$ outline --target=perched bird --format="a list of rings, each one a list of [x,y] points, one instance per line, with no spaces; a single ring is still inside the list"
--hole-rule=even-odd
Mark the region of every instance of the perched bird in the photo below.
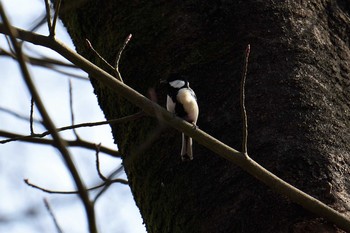
[[[170,75],[166,82],[168,86],[167,103],[167,110],[175,114],[179,117],[195,125],[197,121],[199,112],[196,95],[193,90],[189,87],[189,83],[186,78],[180,75]],[[182,143],[181,156],[182,160],[193,160],[192,143],[192,138],[182,133]]]

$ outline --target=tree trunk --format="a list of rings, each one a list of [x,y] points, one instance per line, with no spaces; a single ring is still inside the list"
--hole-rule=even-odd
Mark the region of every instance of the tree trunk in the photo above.
[[[197,94],[200,110],[198,127],[236,149],[240,149],[242,136],[239,101],[239,86],[243,65],[243,55],[246,45],[251,43],[251,53],[246,88],[246,103],[249,127],[248,152],[251,157],[282,178],[341,212],[349,215],[350,97],[350,3],[346,0],[285,1],[259,0],[234,1],[122,1],[90,0],[69,7],[69,1],[64,1],[61,17],[73,39],[79,53],[104,68],[101,61],[85,46],[85,38],[89,39],[100,54],[113,64],[118,50],[130,32],[134,36],[121,58],[120,69],[126,84],[146,95],[150,88],[155,88],[160,105],[165,105],[165,88],[159,85],[159,79],[165,79],[170,73],[182,73],[189,77],[190,84]],[[194,143],[194,161],[182,162],[180,157],[181,133],[167,128],[156,138],[159,127],[157,121],[146,117],[130,123],[112,126],[114,138],[123,154],[123,161],[133,195],[142,215],[148,232],[224,233],[231,232],[341,232],[336,227],[277,194],[236,166],[215,155],[204,147]],[[101,107],[108,119],[120,117],[135,113],[138,109],[114,94],[106,87],[91,79]]]

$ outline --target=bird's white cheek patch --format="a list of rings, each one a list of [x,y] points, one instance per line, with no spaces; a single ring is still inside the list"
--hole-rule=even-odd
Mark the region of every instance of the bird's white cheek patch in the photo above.
[[[185,85],[185,81],[181,80],[175,80],[170,82],[169,81],[169,85],[175,88],[180,88],[184,86]]]

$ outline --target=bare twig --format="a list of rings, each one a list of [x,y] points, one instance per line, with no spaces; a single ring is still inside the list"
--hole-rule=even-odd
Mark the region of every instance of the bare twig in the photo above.
[[[69,77],[70,78],[75,78],[81,80],[88,81],[89,79],[90,78],[81,75],[75,74],[68,72],[67,72],[54,68],[47,67],[50,68],[51,71],[54,71],[58,73]]]
[[[51,190],[44,188],[41,187],[34,184],[30,183],[28,179],[24,179],[24,181],[27,185],[31,187],[42,191],[46,193],[55,194],[79,194],[79,191],[61,191]],[[90,191],[96,189],[97,189],[103,186],[105,184],[101,184],[101,185],[96,186],[86,190]]]
[[[30,119],[26,116],[21,114],[9,109],[2,107],[0,107],[0,111],[4,112],[13,116],[17,118],[22,120],[29,121]],[[42,121],[41,121],[37,119],[33,119],[33,122],[42,124]]]
[[[45,197],[43,200],[46,208],[48,211],[53,221],[55,226],[58,233],[63,233],[62,229],[61,229],[55,216],[53,212],[47,199]]]
[[[69,103],[70,109],[71,121],[71,125],[74,125],[75,121],[74,113],[73,108],[73,97],[72,84],[71,79],[68,80],[69,86]],[[76,128],[72,128],[74,134],[79,141],[80,138],[76,130]]]
[[[9,49],[11,52],[12,53],[14,54],[15,52],[12,45],[10,40],[8,36],[5,36],[6,41],[8,45]]]
[[[95,152],[96,158],[96,169],[100,178],[102,179],[100,180],[106,181],[107,179],[102,173],[100,170],[99,155],[101,144],[100,142],[97,146],[96,144],[96,154]]]
[[[46,18],[49,32],[51,32],[52,28],[51,21],[51,12],[49,0],[44,0],[45,4],[46,14]]]
[[[58,0],[55,7],[54,17],[53,20],[50,32],[50,37],[53,38],[55,37],[55,33],[56,25],[58,19],[59,9],[60,11],[61,0]]]
[[[84,76],[68,72],[59,69],[55,66],[60,66],[64,67],[77,69],[77,67],[73,64],[68,63],[64,62],[54,59],[43,56],[39,58],[34,57],[30,57],[26,56],[30,64],[37,66],[48,68],[52,71],[54,71],[70,77],[72,78],[76,78],[82,80],[88,81],[90,79]],[[0,55],[7,56],[17,60],[17,59],[16,55],[3,49],[0,49]]]
[[[91,43],[88,39],[86,39],[86,43],[90,49],[94,52],[97,57],[114,72],[116,71],[114,67],[99,54],[94,48]]]
[[[55,129],[58,132],[84,127],[91,127],[108,124],[117,124],[135,120],[140,118],[145,115],[144,114],[143,112],[139,112],[132,115],[124,117],[118,119],[114,119],[106,121],[83,123],[75,125],[67,126]],[[0,140],[0,144],[3,144],[8,143],[14,141],[30,138],[39,137],[44,137],[51,134],[51,132],[50,131],[46,131],[44,132],[39,134],[37,133],[35,134],[18,137],[13,137],[9,139],[4,140]]]
[[[29,136],[25,136],[6,131],[0,130],[0,136],[10,138],[17,138],[17,141],[47,145],[55,146],[55,141],[50,139],[47,139],[37,138]],[[71,147],[79,147],[95,151],[96,147],[96,144],[81,139],[79,140],[66,140],[67,145]],[[118,151],[105,147],[101,146],[100,148],[100,152],[110,155],[114,157],[121,157],[120,153]],[[2,140],[2,143],[0,140],[0,144],[4,144]]]
[[[35,65],[52,68],[52,67],[56,66],[60,66],[70,68],[76,68],[77,70],[77,67],[73,64],[65,62],[50,58],[40,54],[40,56],[39,58],[31,56],[26,55],[26,59],[27,58],[29,63],[33,65]],[[11,52],[6,51],[5,49],[1,49],[0,51],[0,55],[10,57],[16,60],[18,60],[17,59],[16,55]]]
[[[34,119],[33,117],[34,111],[34,100],[35,99],[31,98],[30,114],[30,131],[31,135],[35,134],[34,131],[33,123]]]
[[[245,85],[248,67],[249,56],[250,52],[250,44],[248,44],[248,45],[245,52],[245,58],[244,69],[242,74],[240,100],[241,107],[242,123],[243,127],[242,131],[243,135],[242,142],[242,154],[246,157],[248,156],[247,151],[247,146],[248,130],[247,115],[245,105]]]
[[[122,83],[123,81],[121,74],[119,70],[119,65],[122,54],[125,48],[131,39],[132,38],[132,34],[129,34],[129,35],[125,40],[122,46],[117,55],[115,63],[115,69],[117,77]]]
[[[32,25],[30,27],[29,31],[33,31],[33,32],[37,30],[48,21],[45,19],[47,18],[46,11],[45,13],[41,13],[43,14],[39,16],[34,20],[33,19]]]
[[[89,225],[90,233],[97,233],[97,230],[95,218],[95,214],[93,206],[89,199],[89,197],[84,184],[80,177],[78,172],[71,157],[69,152],[66,147],[66,143],[62,140],[56,130],[56,128],[47,112],[45,107],[40,97],[32,80],[26,65],[24,56],[21,48],[17,43],[16,38],[18,33],[16,29],[11,26],[3,9],[1,1],[0,3],[0,12],[3,23],[5,27],[9,34],[11,42],[17,55],[20,68],[24,79],[32,95],[38,109],[43,119],[44,124],[46,128],[50,131],[55,142],[57,148],[60,152],[66,163],[78,189],[80,197],[84,205],[88,219]],[[53,27],[54,30],[54,24]]]
[[[253,176],[277,192],[286,196],[292,201],[302,206],[306,209],[315,214],[321,216],[345,230],[350,232],[350,221],[347,217],[314,198],[291,185],[281,179],[264,168],[253,160],[242,155],[242,153],[219,141],[198,128],[194,129],[192,125],[179,118],[175,117],[170,113],[160,106],[156,104],[125,84],[117,80],[112,76],[87,60],[58,41],[54,41],[47,37],[23,30],[17,29],[17,38],[39,45],[49,48],[57,52],[89,74],[95,79],[107,86],[112,91],[127,99],[131,103],[143,110],[147,114],[154,117],[156,115],[155,111],[159,111],[166,123],[178,130],[185,133],[201,144],[225,159],[239,166]],[[9,34],[9,30],[5,28],[3,24],[0,24],[0,33]]]
[[[50,190],[39,186],[31,183],[30,182],[28,179],[24,179],[24,181],[27,185],[31,187],[42,191],[46,193],[55,194],[79,194],[79,191],[66,191]],[[114,180],[109,180],[93,187],[87,189],[87,191],[90,191],[98,189],[107,185],[107,184],[109,185],[112,183],[118,183],[126,185],[128,184],[128,181],[127,181],[123,179],[112,179]]]
[[[111,185],[112,184],[116,182],[120,182],[121,179],[124,183],[124,184],[128,184],[128,181],[124,180],[119,178],[113,179],[112,178],[121,172],[122,172],[123,168],[123,166],[119,166],[116,170],[109,175],[105,182],[105,186],[103,186],[102,190],[95,196],[94,200],[94,204],[96,204],[97,201],[102,195]]]
[[[114,180],[121,180],[119,179],[112,179],[112,178],[123,170],[123,166],[121,166],[118,168],[113,172],[106,178],[102,173],[100,169],[99,154],[100,148],[100,144],[96,146],[96,169],[100,178],[100,179],[104,181],[106,185],[103,188],[95,197],[94,200],[94,204],[95,204],[101,195],[109,188],[112,183],[114,183]]]

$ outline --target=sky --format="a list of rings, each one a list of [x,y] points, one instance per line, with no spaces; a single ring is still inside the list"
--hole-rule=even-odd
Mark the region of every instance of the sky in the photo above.
[[[58,151],[54,147],[18,142],[0,144],[0,232],[12,233],[57,232],[53,220],[45,207],[43,199],[47,199],[54,214],[63,232],[78,233],[88,232],[86,218],[81,201],[74,195],[48,194],[32,188],[25,184],[23,180],[27,179],[34,184],[48,189],[64,191],[74,190],[74,184],[68,171]],[[30,72],[45,106],[56,126],[59,127],[71,125],[71,113],[69,105],[69,79],[72,84],[73,110],[76,123],[92,122],[105,120],[102,112],[99,107],[91,85],[89,81],[58,73],[48,69],[29,66]],[[30,134],[30,126],[28,121],[19,119],[1,109],[7,109],[29,118],[31,97],[21,75],[17,61],[0,55],[0,130],[26,135]],[[140,215],[128,186],[116,183],[109,188],[98,201],[96,205],[97,224],[101,233],[142,233],[146,232]],[[44,0],[0,0],[12,24],[17,27],[25,29],[31,28],[44,14]],[[95,152],[91,150],[70,147],[69,149],[86,186],[90,187],[100,183],[95,166]],[[109,125],[77,129],[78,135],[85,140],[111,148],[116,149]],[[37,57],[41,55],[65,61],[59,54],[44,48],[25,43],[24,50],[27,54]],[[121,160],[101,153],[100,158],[101,170],[106,176],[120,165]],[[59,21],[56,32],[57,38],[73,49],[74,47],[69,36]],[[74,69],[66,69],[65,72],[71,72],[83,77],[87,77],[87,73]],[[0,48],[8,50],[8,46],[4,36],[0,34]],[[61,133],[65,139],[75,140],[74,134],[70,131]],[[34,124],[34,132],[40,133],[46,130],[39,124]],[[44,35],[48,33],[47,26],[43,25],[36,32]],[[41,119],[38,110],[34,109],[34,119]],[[127,179],[124,173],[119,176]]]

